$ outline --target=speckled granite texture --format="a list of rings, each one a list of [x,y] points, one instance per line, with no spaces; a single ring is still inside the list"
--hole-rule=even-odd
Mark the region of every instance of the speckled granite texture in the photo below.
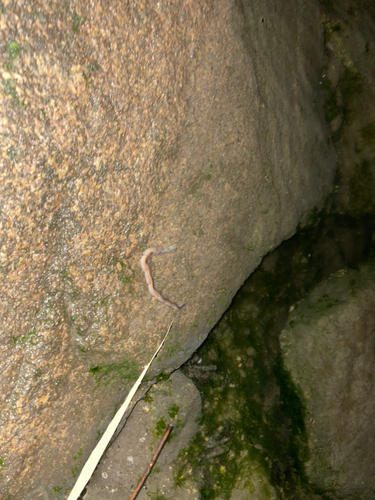
[[[95,443],[176,313],[150,297],[138,262],[143,250],[152,245],[177,245],[177,253],[156,259],[153,266],[158,287],[178,302],[185,301],[187,307],[178,314],[170,337],[152,373],[179,367],[201,343],[230,302],[239,287],[268,251],[290,236],[315,208],[321,208],[332,187],[335,163],[324,122],[318,86],[323,47],[317,5],[300,7],[296,0],[277,8],[268,0],[262,6],[220,1],[178,0],[167,2],[86,0],[80,2],[4,1],[0,5],[1,58],[0,107],[1,156],[0,179],[0,222],[1,428],[0,497],[9,500],[65,498]]]

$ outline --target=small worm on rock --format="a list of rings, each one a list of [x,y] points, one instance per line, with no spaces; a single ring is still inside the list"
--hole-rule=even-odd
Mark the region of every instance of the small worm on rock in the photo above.
[[[153,256],[171,253],[173,253],[178,249],[174,246],[170,246],[168,247],[152,247],[146,250],[142,256],[140,260],[140,264],[145,276],[148,287],[149,293],[155,298],[164,304],[176,310],[180,310],[185,306],[185,302],[180,305],[170,299],[159,292],[155,287],[153,278],[149,264],[149,261]]]

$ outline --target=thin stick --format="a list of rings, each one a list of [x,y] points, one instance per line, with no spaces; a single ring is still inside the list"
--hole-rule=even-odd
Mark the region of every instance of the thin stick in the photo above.
[[[164,337],[159,346],[146,366],[130,391],[125,401],[117,412],[104,433],[102,437],[92,452],[81,472],[67,500],[77,500],[86,485],[90,479],[99,461],[108,445],[133,397],[147,372],[152,362],[159,352],[163,345],[171,329],[174,320],[173,319]]]
[[[130,498],[129,500],[134,500],[138,494],[147,478],[160,453],[166,442],[173,427],[171,424],[169,424],[162,439],[157,448],[149,464],[137,486]]]

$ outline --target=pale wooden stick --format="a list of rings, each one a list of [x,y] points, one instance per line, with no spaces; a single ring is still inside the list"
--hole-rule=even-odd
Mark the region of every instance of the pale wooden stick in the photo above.
[[[146,374],[150,366],[162,347],[171,329],[174,320],[172,320],[167,332],[159,346],[153,355],[150,361],[146,366],[130,391],[126,399],[108,426],[102,437],[92,452],[82,470],[67,500],[77,500],[83,490],[90,479],[119,424],[132,399]]]

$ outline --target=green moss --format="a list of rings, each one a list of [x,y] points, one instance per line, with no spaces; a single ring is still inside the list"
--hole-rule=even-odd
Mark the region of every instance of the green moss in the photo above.
[[[14,102],[17,106],[22,106],[22,103],[19,98],[16,89],[10,84],[9,80],[7,80],[3,79],[2,82],[4,89],[4,93],[12,98]]]
[[[114,268],[117,273],[117,276],[120,281],[126,284],[128,284],[132,281],[134,277],[132,272],[127,265],[122,259],[116,259],[108,258],[108,264],[111,269],[113,269]]]
[[[325,43],[329,42],[330,41],[333,34],[338,33],[341,31],[341,26],[339,21],[334,22],[326,21],[323,25],[325,29],[324,30],[324,39]]]
[[[168,380],[170,377],[170,373],[166,372],[161,372],[155,379],[156,383],[157,383],[164,380]]]
[[[201,188],[202,188],[204,184],[208,181],[212,179],[212,174],[211,172],[207,172],[203,174],[197,179],[197,180],[193,182],[190,188],[191,195],[192,194],[196,194],[197,190]],[[214,166],[213,166],[212,162],[209,166],[209,169],[212,170]]]
[[[304,483],[308,484],[308,479],[305,472],[305,468],[304,464],[308,461],[310,457],[307,435],[305,426],[306,410],[304,403],[304,399],[301,391],[293,382],[289,373],[285,368],[281,354],[278,354],[273,368],[277,383],[280,389],[280,402],[282,406],[284,415],[289,419],[291,433],[285,451],[286,455],[293,457],[294,463],[293,465],[299,477]]]
[[[93,64],[88,64],[86,67],[87,71],[83,72],[83,75],[85,79],[87,87],[93,83],[93,78],[95,75],[99,70],[99,65],[95,63]]]
[[[170,356],[177,352],[181,352],[181,343],[177,341],[172,346],[168,344],[164,347],[164,353],[168,354]]]
[[[8,53],[10,58],[14,59],[18,57],[20,55],[21,51],[21,47],[14,41],[8,44]]]
[[[177,469],[177,473],[176,471],[175,474],[174,480],[175,484],[178,488],[182,488],[184,485],[187,479],[184,474],[184,469]]]
[[[149,391],[143,398],[143,400],[144,402],[149,403],[151,404],[154,400],[153,394]]]
[[[29,347],[33,345],[31,341],[33,337],[34,337],[36,332],[36,328],[34,327],[25,335],[23,335],[19,337],[12,337],[12,340],[13,344],[28,346],[30,346]]]
[[[125,380],[129,382],[137,380],[139,373],[139,369],[136,363],[130,362],[126,359],[125,359],[119,363],[115,363],[101,366],[101,365],[89,368],[89,372],[94,375],[95,380],[97,383],[102,382],[107,385],[116,381],[121,380]]]
[[[8,149],[8,156],[9,160],[13,162],[14,161],[16,160],[17,153],[15,147],[14,149],[13,147]]]
[[[72,29],[73,33],[77,33],[80,27],[84,24],[85,20],[84,17],[81,16],[74,10],[72,14]]]
[[[79,467],[73,467],[70,469],[72,477],[74,478],[78,475],[79,471]]]
[[[194,380],[202,394],[204,405],[203,414],[198,434],[180,455],[175,476],[176,485],[182,486],[187,480],[193,480],[199,485],[202,498],[230,499],[239,476],[249,477],[247,485],[249,492],[255,487],[245,467],[248,462],[267,479],[283,500],[310,498],[313,492],[306,476],[305,465],[309,458],[307,433],[305,428],[306,414],[304,398],[284,367],[280,352],[279,335],[286,322],[290,307],[305,297],[316,284],[332,271],[321,258],[321,249],[326,244],[318,235],[331,233],[333,228],[353,227],[353,219],[333,217],[324,219],[325,229],[318,228],[315,220],[310,230],[305,230],[286,242],[255,271],[234,299],[231,306],[210,334],[208,339],[196,353],[202,360],[201,366],[215,365],[217,369],[208,377]],[[218,450],[218,457],[209,458],[211,449]],[[330,297],[324,297],[324,308],[330,301]],[[205,444],[212,441],[210,448]],[[278,262],[271,266],[268,262]]]
[[[122,282],[126,284],[128,284],[132,281],[133,277],[134,276],[127,276],[122,272],[118,272],[118,279]]]
[[[180,452],[179,457],[179,461],[181,464],[180,468],[175,469],[175,484],[180,487],[184,485],[187,479],[198,471],[200,467],[201,459],[200,460],[201,455],[205,449],[205,441],[202,432],[198,432],[195,437],[191,440],[189,444],[185,449]]]
[[[82,448],[81,447],[73,457],[73,460],[77,460],[83,453],[83,450],[85,449]]]
[[[92,74],[96,73],[99,69],[99,65],[95,63],[96,64],[89,64],[87,65],[87,69],[90,74]]]
[[[228,499],[235,484],[239,472],[239,468],[236,461],[230,458],[228,454],[220,456],[219,460],[208,460],[206,454],[206,438],[202,429],[190,443],[188,447],[180,453],[178,463],[182,465],[175,470],[174,480],[177,487],[182,487],[186,481],[195,478],[202,484],[202,474],[204,478],[200,491],[202,499],[215,499],[219,494],[221,498]]]
[[[5,45],[7,46],[8,57],[5,63],[5,67],[7,71],[12,72],[14,69],[14,60],[19,57],[20,53],[21,55],[22,48],[17,42],[13,41]]]
[[[168,409],[168,413],[171,419],[174,419],[178,413],[179,409],[179,407],[178,406],[174,404],[173,406]]]
[[[164,417],[162,417],[157,421],[155,429],[154,428],[153,433],[154,437],[163,435],[164,434],[167,427],[167,425]]]

